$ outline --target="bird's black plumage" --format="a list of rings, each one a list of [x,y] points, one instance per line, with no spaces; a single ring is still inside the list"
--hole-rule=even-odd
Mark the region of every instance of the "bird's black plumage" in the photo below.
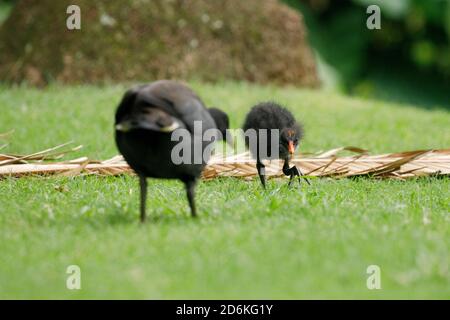
[[[126,92],[116,111],[115,126],[115,137],[118,148],[121,153],[140,178],[141,196],[141,220],[145,221],[145,206],[147,190],[147,178],[178,179],[185,183],[192,216],[196,216],[196,210],[194,200],[195,185],[208,159],[203,156],[203,151],[210,142],[204,142],[200,137],[207,129],[216,129],[215,121],[204,105],[200,98],[188,87],[178,82],[167,80],[161,80],[145,85],[136,86]],[[191,137],[192,147],[195,139],[201,143],[201,163],[195,162],[176,164],[173,160],[172,150],[179,141],[172,141],[171,137],[173,132],[180,129],[186,129]],[[201,132],[194,131],[194,121],[201,121]]]
[[[217,108],[213,107],[208,109],[216,124],[216,126],[221,135],[221,139],[230,144],[232,144],[232,139],[230,135],[227,135],[227,131],[229,128],[229,118],[227,114],[223,111]]]
[[[284,160],[283,172],[291,178],[289,184],[291,184],[293,177],[301,175],[301,172],[294,166],[289,168],[289,161],[294,151],[303,137],[303,129],[301,124],[297,122],[291,112],[276,103],[270,102],[263,102],[253,107],[247,115],[243,127],[245,134],[245,141],[247,146],[257,161],[257,170],[263,187],[265,187],[265,176],[264,171],[265,167],[261,160],[270,159],[280,159]],[[254,130],[256,141],[251,141],[250,130]],[[266,137],[262,132],[267,132]]]

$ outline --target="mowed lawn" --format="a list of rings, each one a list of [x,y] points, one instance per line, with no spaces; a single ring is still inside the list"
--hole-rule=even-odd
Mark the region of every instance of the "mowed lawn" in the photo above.
[[[262,190],[258,181],[247,182],[231,178],[199,183],[197,200],[200,218],[191,220],[182,184],[174,181],[150,181],[148,202],[150,221],[145,225],[138,224],[138,185],[135,177],[32,178],[0,180],[0,298],[137,298],[142,299],[195,298],[450,298],[450,180],[446,178],[422,178],[404,182],[363,179],[346,180],[314,179],[309,187],[286,189],[286,180],[270,180],[267,191]],[[311,152],[349,145],[367,148],[373,153],[450,147],[450,112],[439,108],[428,110],[415,107],[355,99],[325,92],[227,82],[215,85],[192,82],[192,86],[208,105],[222,107],[230,113],[233,128],[238,128],[252,105],[263,100],[274,100],[288,106],[305,124],[306,135],[300,151]],[[72,140],[85,148],[67,157],[87,156],[104,160],[117,154],[113,139],[113,114],[126,86],[94,86],[64,87],[55,86],[43,90],[0,87],[0,133],[15,129],[8,146],[0,152],[31,153]],[[73,291],[66,289],[66,267],[77,264],[81,269],[82,289]],[[378,265],[381,270],[381,290],[367,290],[368,265]]]

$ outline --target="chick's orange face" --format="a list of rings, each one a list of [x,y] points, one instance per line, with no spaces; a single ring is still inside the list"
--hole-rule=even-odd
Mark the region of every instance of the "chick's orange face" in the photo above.
[[[298,133],[293,129],[287,128],[289,129],[286,129],[282,130],[280,139],[281,147],[282,151],[286,150],[290,155],[294,154],[296,148],[298,144]]]

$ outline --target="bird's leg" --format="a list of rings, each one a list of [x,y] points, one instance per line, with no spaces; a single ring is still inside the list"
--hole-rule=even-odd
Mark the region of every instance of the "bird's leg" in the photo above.
[[[312,185],[311,184],[308,178],[304,176],[304,175],[301,170],[302,169],[300,169],[295,166],[294,165],[291,169],[295,170],[296,172],[295,174],[300,177],[304,179],[307,183],[308,185]],[[299,183],[301,184],[301,179],[299,179]]]
[[[144,223],[146,219],[146,209],[147,189],[147,181],[146,177],[142,176],[139,176],[140,188],[140,201],[141,199],[140,206],[140,219],[141,223]]]
[[[260,180],[262,184],[264,189],[266,188],[265,179],[265,166],[258,158],[256,165],[256,166]]]
[[[309,185],[310,185],[310,181],[304,176],[300,169],[299,169],[294,165],[293,167],[289,168],[289,163],[288,159],[286,159],[283,166],[283,173],[288,176],[289,174],[290,178],[288,185],[291,186],[293,178],[296,176],[301,177],[303,177],[308,184]],[[299,178],[299,182],[301,185],[301,181]]]
[[[197,215],[195,203],[195,193],[196,181],[194,180],[186,180],[185,183],[188,201],[190,206],[191,212],[192,217],[197,217]]]
[[[282,170],[283,172],[286,176],[290,176],[290,179],[288,185],[290,187],[292,183],[293,177],[294,179],[294,174],[291,168],[289,168],[289,160],[287,159],[285,159]]]

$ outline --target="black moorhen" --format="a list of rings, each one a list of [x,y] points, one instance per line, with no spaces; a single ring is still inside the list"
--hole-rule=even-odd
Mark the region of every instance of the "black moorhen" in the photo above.
[[[283,172],[286,176],[290,176],[289,187],[292,181],[295,176],[303,176],[302,172],[295,166],[289,168],[289,161],[303,136],[303,130],[301,124],[296,121],[294,117],[288,110],[277,104],[272,102],[263,102],[253,107],[246,117],[243,127],[244,133],[248,132],[247,130],[252,129],[256,131],[256,141],[251,145],[249,135],[245,134],[245,142],[251,153],[257,159],[256,167],[262,184],[265,189],[265,167],[261,160],[268,159],[284,159]],[[272,144],[271,146],[272,136],[276,133],[270,129],[278,129],[278,135],[274,137],[274,141],[278,136],[279,140],[279,148],[272,150]],[[267,129],[267,138],[264,142],[260,130]],[[305,178],[306,182],[310,184],[309,180]]]
[[[224,113],[211,114],[197,95],[185,85],[175,81],[161,80],[149,84],[136,86],[126,92],[116,111],[115,120],[115,139],[119,150],[129,165],[139,176],[141,197],[140,214],[141,223],[145,221],[146,213],[147,178],[180,179],[185,185],[192,216],[196,217],[196,210],[194,196],[196,183],[210,155],[203,156],[203,151],[211,142],[203,141],[202,137],[204,132],[209,129],[216,129],[216,123],[228,123],[228,116]],[[172,148],[180,142],[171,140],[172,133],[179,129],[186,129],[191,139],[191,160],[195,157],[194,153],[199,153],[200,161],[186,161],[176,165],[172,158]],[[194,124],[197,120],[202,122],[201,132],[194,131]],[[194,140],[199,142],[201,148],[194,148]]]
[[[227,114],[223,111],[215,107],[211,107],[213,108],[208,108],[208,110],[215,121],[216,122],[216,126],[219,131],[221,134],[221,138],[226,142],[231,145],[233,143],[231,135],[227,135],[227,131],[229,128],[229,118]]]

